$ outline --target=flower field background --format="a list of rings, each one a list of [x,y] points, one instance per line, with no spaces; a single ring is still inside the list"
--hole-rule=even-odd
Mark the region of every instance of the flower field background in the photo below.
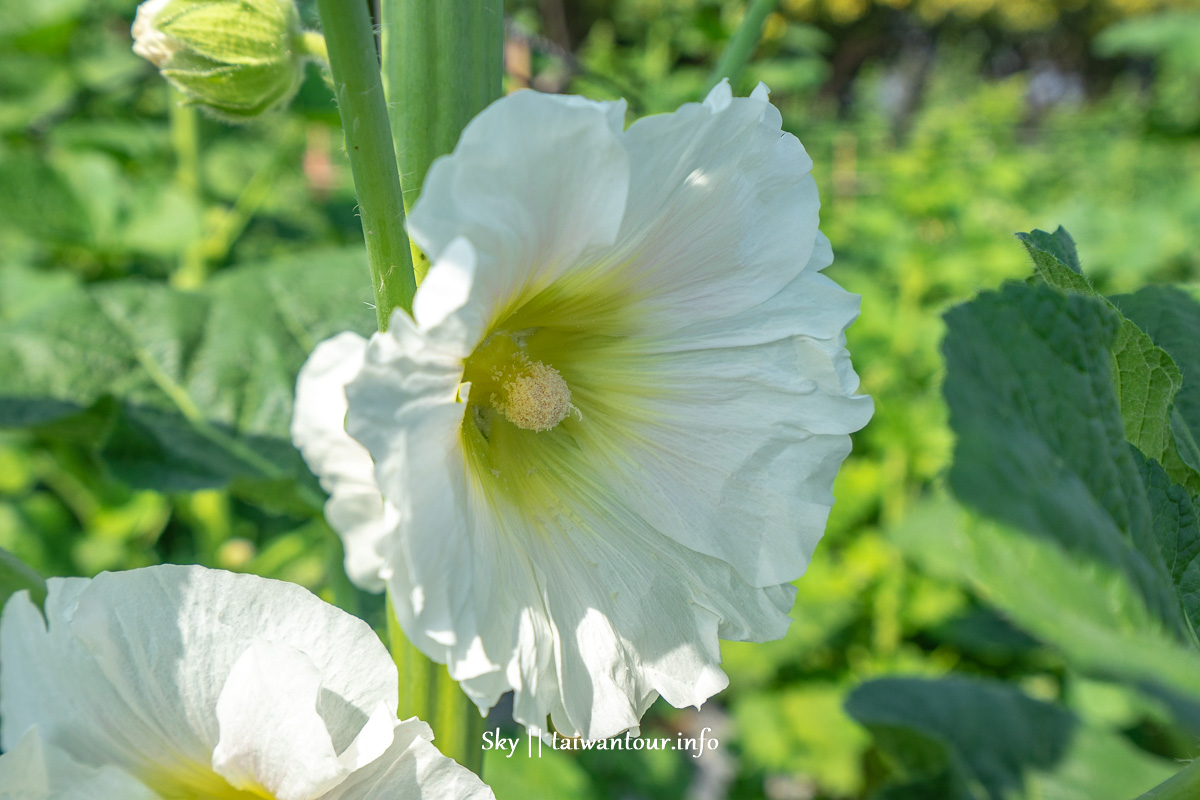
[[[657,705],[643,724],[644,735],[713,729],[721,746],[698,760],[683,752],[488,753],[484,776],[499,798],[1054,798],[1135,797],[1198,753],[1196,731],[1166,696],[1133,688],[1028,620],[1042,612],[1077,620],[1087,599],[1044,557],[1041,571],[987,569],[986,554],[963,543],[989,541],[1001,552],[1022,552],[1029,542],[970,535],[986,525],[951,501],[946,483],[955,443],[944,393],[946,310],[979,292],[1031,274],[1030,260],[1012,231],[1070,229],[1086,273],[1104,296],[1131,292],[1149,283],[1200,281],[1200,16],[1178,1],[782,0],[764,18],[763,38],[734,88],[744,95],[761,79],[811,155],[836,260],[826,274],[863,297],[862,316],[849,332],[849,348],[877,411],[838,477],[833,518],[800,591],[787,638],[766,644],[723,644],[730,686],[698,712]],[[319,516],[323,495],[287,439],[294,374],[316,341],[337,331],[375,329],[354,198],[335,108],[315,66],[290,110],[251,125],[227,128],[176,104],[160,78],[128,49],[134,3],[109,0],[0,1],[0,336],[44,354],[44,374],[23,377],[63,400],[62,407],[0,401],[0,545],[46,576],[86,575],[165,562],[201,564],[298,582],[382,629],[383,600],[354,590],[342,572],[341,544]],[[509,86],[628,98],[633,115],[662,112],[701,98],[748,4],[721,0],[512,0],[506,50]],[[1133,622],[1110,646],[1143,647]],[[501,704],[488,724],[517,736]],[[17,380],[0,352],[0,381]]]

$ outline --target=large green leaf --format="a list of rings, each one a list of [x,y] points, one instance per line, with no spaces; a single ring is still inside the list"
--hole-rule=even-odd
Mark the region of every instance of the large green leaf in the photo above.
[[[1177,287],[1151,285],[1131,294],[1114,297],[1113,302],[1125,316],[1147,333],[1155,343],[1170,355],[1181,371],[1183,383],[1175,399],[1171,425],[1180,458],[1193,472],[1193,480],[1189,487],[1194,494],[1200,486],[1200,304],[1192,295]]]
[[[918,506],[905,520],[890,531],[890,537],[910,559],[935,576],[969,587],[1021,628],[1061,650],[1075,669],[1104,677],[1123,679],[1159,695],[1170,695],[1177,715],[1195,728],[1200,710],[1200,654],[1177,639],[1146,607],[1145,602],[1123,573],[1066,551],[1059,543],[1043,538],[1036,538],[972,517],[946,500],[931,499]]]
[[[1112,367],[1126,438],[1147,456],[1162,463],[1172,470],[1178,461],[1172,435],[1171,414],[1176,395],[1182,384],[1181,372],[1173,359],[1133,322],[1121,316],[1115,342],[1111,350],[1113,358]],[[1101,297],[1081,270],[1074,242],[1065,230],[1060,227],[1052,235],[1040,230],[1018,235],[1033,260],[1036,274],[1049,285],[1067,291],[1095,297]],[[1183,474],[1172,474],[1173,480],[1182,481]]]
[[[0,391],[0,427],[36,428],[44,435],[72,438],[94,447],[112,469],[135,486],[162,489],[190,489],[232,485],[254,493],[260,500],[287,496],[298,479],[306,507],[320,505],[310,477],[287,437],[296,373],[316,342],[340,330],[371,331],[373,320],[361,251],[332,250],[224,272],[199,292],[180,292],[149,282],[123,281],[64,291],[37,312],[0,322],[0,373],[7,377]]]
[[[940,679],[885,678],[862,684],[847,700],[847,711],[874,734],[878,746],[891,760],[893,768],[911,787],[890,790],[888,797],[937,797],[941,800],[1015,800],[1019,798],[1056,798],[1063,800],[1125,800],[1169,777],[1175,766],[1140,751],[1115,734],[1090,727],[1064,708],[1029,698],[1010,686],[995,682],[957,677]]]
[[[1101,299],[1063,293],[1050,287],[1015,284],[952,309],[946,316],[948,330],[944,345],[947,364],[945,388],[952,425],[958,439],[949,481],[956,495],[967,504],[1022,531],[1059,542],[1126,575],[1154,615],[1181,632],[1186,628],[1158,542],[1164,535],[1164,510],[1156,507],[1142,479],[1144,457],[1125,440],[1128,429],[1111,375],[1115,351],[1123,339],[1123,317]]]
[[[1052,234],[1036,229],[1028,233],[1018,233],[1017,237],[1023,243],[1034,262],[1035,270],[1046,282],[1057,285],[1061,283],[1068,284],[1059,288],[1077,287],[1078,291],[1091,292],[1091,283],[1084,278],[1081,282],[1075,283],[1070,275],[1063,274],[1059,266],[1067,267],[1067,271],[1082,278],[1082,267],[1074,240],[1064,228],[1059,226]]]
[[[1154,513],[1155,531],[1161,555],[1170,575],[1184,612],[1195,628],[1200,626],[1200,514],[1196,500],[1184,487],[1172,482],[1163,468],[1155,462],[1143,462],[1142,478]]]

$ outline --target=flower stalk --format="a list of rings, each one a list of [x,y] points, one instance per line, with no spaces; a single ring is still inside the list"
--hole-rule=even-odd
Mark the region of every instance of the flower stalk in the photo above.
[[[186,104],[186,96],[173,86],[168,86],[171,143],[176,159],[176,183],[180,191],[199,209],[203,201],[200,184],[198,115],[195,105]],[[179,267],[171,277],[172,285],[182,289],[194,289],[202,285],[207,276],[207,266],[202,241],[198,239],[189,244],[182,254]]]
[[[365,3],[345,3],[338,0],[319,0],[318,7],[324,31],[335,95],[342,121],[359,207],[370,267],[378,325],[381,330],[386,329],[392,311],[397,308],[410,312],[416,285],[408,239],[404,226],[405,212],[372,26]]]
[[[452,151],[464,126],[481,110],[502,95],[504,26],[502,0],[442,0],[436,4],[421,0],[381,0],[384,83],[400,173],[403,178],[405,211],[409,211],[419,194],[427,170],[434,159]],[[418,281],[423,277],[430,264],[415,246],[413,251]]]
[[[483,752],[481,745],[485,724],[485,718],[449,675],[447,667],[432,661],[407,640],[396,618],[389,593],[387,608],[388,647],[399,674],[399,718],[406,719],[415,716],[427,722],[435,733],[435,744],[441,752],[478,775],[482,775]]]
[[[748,63],[761,38],[765,21],[778,5],[778,0],[749,0],[748,6],[738,28],[727,43],[707,84],[710,89],[727,77],[732,85],[737,85],[740,74]]]

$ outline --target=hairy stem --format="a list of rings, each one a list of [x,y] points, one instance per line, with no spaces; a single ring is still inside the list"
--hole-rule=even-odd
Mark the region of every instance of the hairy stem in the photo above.
[[[379,329],[386,329],[392,311],[397,308],[410,312],[416,285],[408,239],[404,227],[405,213],[372,27],[366,3],[340,0],[317,0],[334,86],[356,190],[371,274]]]
[[[1200,760],[1190,762],[1187,767],[1157,787],[1140,796],[1137,800],[1193,800],[1200,796]]]

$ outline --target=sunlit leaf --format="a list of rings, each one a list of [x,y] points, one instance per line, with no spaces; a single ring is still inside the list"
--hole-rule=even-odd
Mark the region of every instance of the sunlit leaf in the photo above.
[[[940,679],[884,678],[862,684],[847,700],[847,710],[858,721],[869,728],[898,773],[927,792],[932,784],[942,787],[940,793],[924,795],[942,800],[1015,800],[1053,797],[1062,800],[1124,800],[1162,781],[1175,771],[1175,764],[1140,751],[1118,735],[1090,727],[1066,709],[1028,697],[1016,689],[999,682],[957,677]]]

